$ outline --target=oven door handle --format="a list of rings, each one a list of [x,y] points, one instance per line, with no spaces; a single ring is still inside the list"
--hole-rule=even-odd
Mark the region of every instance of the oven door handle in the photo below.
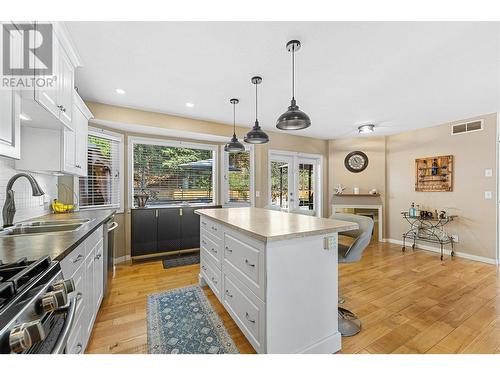
[[[52,354],[63,354],[65,349],[66,349],[68,338],[72,330],[75,317],[76,308],[78,303],[77,302],[77,298],[73,297],[70,302],[67,306],[57,310],[56,313],[67,313],[66,321],[62,330],[60,334],[52,351]]]
[[[114,230],[118,227],[118,223],[116,222],[112,222],[109,228],[108,227],[108,232],[112,232]]]

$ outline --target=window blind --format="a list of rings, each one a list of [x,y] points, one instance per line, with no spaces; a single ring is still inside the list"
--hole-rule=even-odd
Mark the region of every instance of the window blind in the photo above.
[[[214,162],[212,150],[175,146],[158,145],[139,143],[133,143],[133,195],[145,194],[149,196],[148,204],[173,204],[185,202],[194,203],[212,203],[214,195],[213,174]]]
[[[230,153],[228,156],[227,174],[228,178],[228,203],[250,203],[250,150],[238,153]]]
[[[87,159],[88,172],[87,177],[80,177],[79,182],[79,203],[81,208],[108,207],[120,207],[120,199],[121,195],[120,186],[120,141],[103,135],[88,134]]]

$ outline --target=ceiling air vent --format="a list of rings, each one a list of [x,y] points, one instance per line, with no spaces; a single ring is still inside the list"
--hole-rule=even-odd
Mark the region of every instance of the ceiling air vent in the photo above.
[[[483,130],[483,120],[477,120],[475,121],[471,121],[471,122],[455,124],[451,126],[451,134],[454,135],[462,134],[477,131]]]

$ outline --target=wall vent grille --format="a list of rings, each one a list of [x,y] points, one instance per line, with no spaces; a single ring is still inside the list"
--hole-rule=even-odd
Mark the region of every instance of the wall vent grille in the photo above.
[[[463,134],[483,130],[483,120],[475,120],[477,121],[465,122],[467,123],[462,123],[451,125],[451,134],[454,135]]]

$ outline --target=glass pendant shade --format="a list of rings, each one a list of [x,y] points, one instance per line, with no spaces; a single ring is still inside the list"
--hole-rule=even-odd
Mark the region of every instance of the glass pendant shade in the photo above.
[[[224,151],[226,152],[233,153],[237,153],[245,151],[245,146],[240,142],[236,136],[235,131],[235,106],[239,103],[238,99],[232,98],[229,103],[233,104],[233,135],[229,143],[227,143],[224,147]]]
[[[281,130],[299,130],[307,128],[311,125],[311,121],[308,115],[299,109],[296,103],[295,96],[295,69],[294,56],[295,52],[299,50],[301,46],[300,41],[296,40],[292,40],[287,43],[286,47],[288,51],[292,53],[292,95],[291,104],[288,108],[288,110],[279,117],[276,123],[276,127]]]
[[[258,100],[257,91],[257,86],[262,82],[262,78],[258,76],[254,76],[256,77],[252,77],[251,81],[255,86],[255,106],[256,118],[254,126],[253,125],[252,130],[245,135],[244,140],[246,143],[255,144],[263,144],[269,142],[269,137],[261,128],[258,121],[257,116],[258,111],[257,98]]]

